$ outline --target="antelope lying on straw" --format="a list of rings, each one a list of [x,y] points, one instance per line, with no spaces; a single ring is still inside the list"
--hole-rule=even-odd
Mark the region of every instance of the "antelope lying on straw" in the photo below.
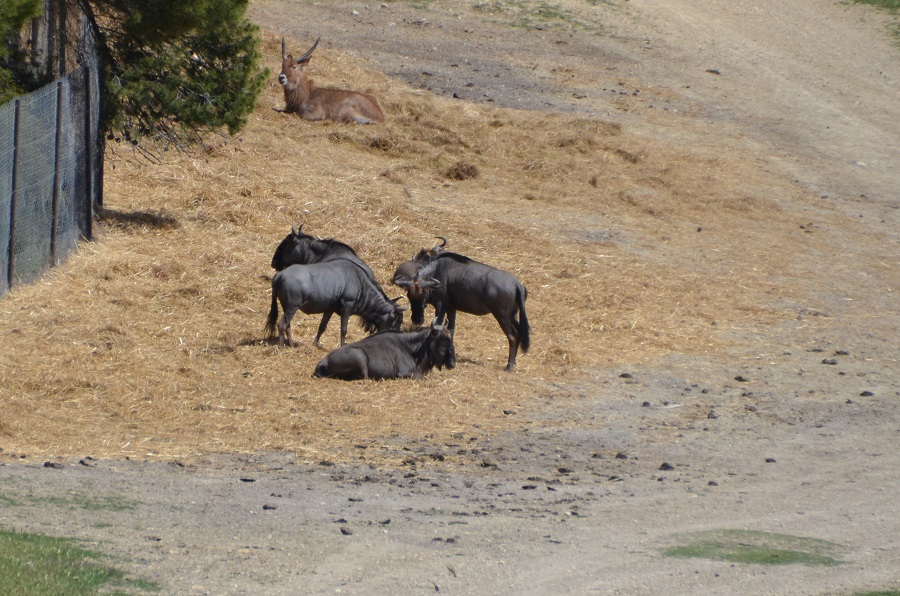
[[[320,37],[308,51],[296,59],[286,53],[285,41],[283,36],[282,41],[282,69],[278,78],[283,87],[286,105],[285,112],[296,113],[306,120],[319,120],[328,119],[339,122],[355,122],[361,124],[384,123],[384,115],[375,98],[370,95],[348,90],[316,87],[306,74],[305,69],[308,65],[312,54],[319,42]]]

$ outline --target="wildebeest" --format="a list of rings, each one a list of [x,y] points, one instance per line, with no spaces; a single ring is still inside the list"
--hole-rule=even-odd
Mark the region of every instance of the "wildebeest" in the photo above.
[[[305,69],[309,66],[310,59],[320,40],[320,37],[307,52],[295,59],[292,55],[287,54],[284,36],[282,42],[282,69],[278,79],[283,88],[286,107],[285,112],[296,113],[306,120],[331,120],[339,122],[355,122],[361,124],[380,123],[384,122],[384,115],[375,98],[370,95],[348,90],[316,87],[306,74]]]
[[[371,280],[377,284],[374,274],[368,266],[349,245],[331,238],[319,239],[302,232],[303,223],[298,230],[293,229],[282,241],[276,249],[271,262],[271,267],[277,271],[281,271],[293,264],[309,264],[339,259],[351,260],[361,266]]]
[[[395,285],[398,279],[415,279],[416,275],[420,269],[432,261],[440,254],[444,251],[444,247],[447,246],[447,239],[442,236],[434,236],[442,242],[430,248],[423,248],[413,256],[412,260],[400,264],[395,272],[392,280]],[[413,311],[414,320],[418,321],[417,325],[421,325],[425,318],[425,314],[420,312],[416,315],[416,311],[414,306]]]
[[[316,367],[314,375],[320,377],[334,377],[346,380],[362,379],[421,378],[434,367],[451,369],[455,367],[455,352],[452,336],[436,317],[430,326],[412,332],[384,331],[331,351]]]
[[[452,252],[443,252],[419,269],[413,278],[395,277],[394,284],[407,289],[407,297],[411,304],[413,323],[420,325],[426,303],[434,306],[439,320],[446,316],[451,334],[455,331],[456,311],[479,315],[493,314],[510,343],[507,370],[515,370],[517,351],[527,352],[530,346],[530,329],[525,310],[527,290],[514,276],[509,273]]]
[[[336,312],[341,318],[340,344],[344,346],[348,320],[352,314],[362,317],[364,330],[369,333],[391,329],[400,329],[403,309],[396,304],[400,298],[392,300],[387,297],[380,286],[370,278],[358,263],[343,258],[330,261],[303,265],[291,265],[275,275],[272,281],[272,299],[266,327],[269,337],[273,336],[277,327],[280,345],[284,345],[285,337],[293,347],[290,326],[291,320],[298,310],[308,314],[323,314],[313,345],[317,346],[331,316]],[[279,301],[283,311],[282,319],[278,321],[278,305]]]

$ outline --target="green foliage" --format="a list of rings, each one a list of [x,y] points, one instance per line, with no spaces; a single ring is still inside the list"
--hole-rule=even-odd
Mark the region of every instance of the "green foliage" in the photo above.
[[[180,147],[202,141],[203,134],[225,128],[232,134],[243,128],[268,75],[260,66],[258,29],[245,16],[248,0],[89,0],[106,43],[106,126],[110,136],[136,144],[146,139]]]
[[[894,12],[900,11],[900,0],[855,0],[853,2],[873,5]]]
[[[9,37],[19,31],[27,21],[39,15],[41,10],[41,0],[3,0],[0,4],[0,104],[7,102],[24,92],[9,66],[10,61],[18,59],[6,42]]]

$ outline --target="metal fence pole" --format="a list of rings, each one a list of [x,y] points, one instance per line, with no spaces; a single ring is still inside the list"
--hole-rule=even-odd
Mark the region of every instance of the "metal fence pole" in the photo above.
[[[11,289],[13,285],[13,281],[15,273],[15,239],[16,217],[18,165],[19,155],[18,149],[19,145],[21,103],[19,99],[15,100],[14,117],[13,154],[13,158],[11,184],[12,188],[10,206],[8,259],[7,280],[7,288]]]
[[[86,212],[85,233],[87,241],[92,239],[92,228],[94,196],[94,185],[96,182],[94,174],[94,157],[95,145],[92,141],[91,112],[92,103],[93,99],[91,91],[91,69],[84,67],[84,79],[86,96],[84,113],[85,123],[85,152],[86,156],[85,163],[86,170],[87,190],[85,198],[86,206]]]
[[[57,266],[57,241],[59,208],[61,148],[62,140],[63,93],[63,82],[58,80],[57,87],[57,104],[55,136],[55,149],[52,203],[51,236],[50,250],[51,256],[51,266]]]

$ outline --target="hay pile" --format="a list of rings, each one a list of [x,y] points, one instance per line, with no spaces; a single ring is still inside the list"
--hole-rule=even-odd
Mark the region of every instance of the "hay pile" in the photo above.
[[[313,75],[320,85],[351,87],[377,95],[388,118],[387,125],[366,127],[307,122],[275,110],[284,103],[274,79],[240,137],[216,139],[195,155],[164,154],[164,164],[154,166],[119,145],[108,148],[105,208],[94,242],[82,244],[73,259],[32,285],[17,287],[0,302],[0,445],[6,454],[187,459],[207,453],[289,449],[305,460],[355,458],[363,446],[371,460],[395,437],[464,441],[525,424],[553,382],[645,362],[668,352],[716,352],[731,329],[758,326],[785,316],[774,307],[773,278],[788,273],[798,225],[769,199],[797,191],[757,169],[753,162],[712,147],[675,145],[635,136],[617,126],[573,116],[521,112],[440,99],[364,70],[340,53],[320,47]],[[520,356],[516,374],[505,373],[506,341],[493,319],[460,314],[457,329],[458,369],[432,373],[426,381],[344,383],[309,376],[326,351],[310,346],[319,318],[300,314],[293,320],[298,349],[279,349],[262,334],[270,298],[270,258],[279,241],[299,222],[307,233],[344,240],[372,267],[390,297],[402,295],[389,281],[395,267],[439,234],[449,238],[448,248],[514,273],[529,289],[527,309],[532,326],[532,353]],[[339,326],[335,319],[322,339],[325,349],[337,347]],[[264,56],[279,54],[278,37],[266,36]],[[351,324],[350,341],[362,338],[362,330]]]

